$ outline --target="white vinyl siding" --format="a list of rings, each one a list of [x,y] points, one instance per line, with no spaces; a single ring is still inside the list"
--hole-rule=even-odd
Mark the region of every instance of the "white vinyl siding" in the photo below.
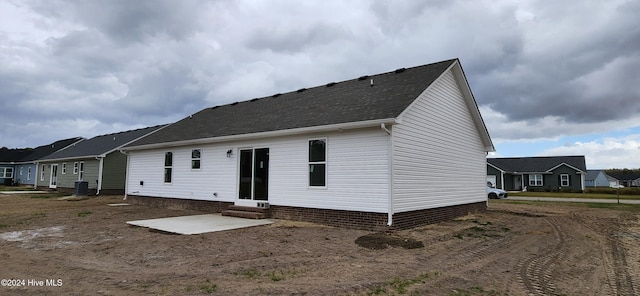
[[[424,92],[418,98],[401,116],[399,120],[400,124],[394,125],[392,130],[393,142],[393,207],[394,212],[401,212],[486,201],[486,168],[485,149],[467,105],[464,100],[451,69],[445,73]]]
[[[235,202],[238,194],[238,177],[239,148],[269,148],[269,203],[274,205],[376,212],[386,212],[388,203],[389,136],[378,127],[376,128],[311,135],[305,135],[203,145],[197,147],[206,158],[202,158],[201,170],[192,170],[190,164],[192,147],[173,148],[173,177],[171,186],[164,186],[163,179],[164,150],[134,151],[129,152],[129,160],[127,193],[134,195]],[[326,188],[319,190],[309,187],[309,139],[327,139],[327,173]],[[230,148],[234,152],[227,158],[227,152]]]

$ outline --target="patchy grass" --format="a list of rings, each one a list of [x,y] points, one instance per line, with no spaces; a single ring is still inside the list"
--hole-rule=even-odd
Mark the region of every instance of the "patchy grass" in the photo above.
[[[634,212],[640,212],[640,204],[628,204],[606,203],[593,203],[585,202],[587,203],[575,202],[564,202],[542,201],[524,201],[502,200],[491,200],[490,202],[502,203],[511,204],[517,204],[539,206],[544,204],[552,206],[556,205],[565,207],[592,208],[608,209],[625,211]]]
[[[0,192],[3,191],[35,191],[32,186],[12,186],[0,185]]]
[[[554,192],[534,192],[529,191],[525,192],[509,192],[509,196],[517,196],[540,197],[563,198],[575,198],[598,199],[616,199],[618,198],[615,193],[611,194],[603,193],[576,193]],[[640,195],[628,195],[620,194],[619,199],[627,199],[631,200],[640,199]]]
[[[511,230],[507,227],[500,226],[498,225],[494,225],[492,221],[487,221],[483,222],[476,219],[471,220],[466,220],[468,221],[477,224],[458,232],[453,234],[454,237],[458,239],[463,239],[466,237],[479,238],[483,238],[502,237],[504,233]]]
[[[77,216],[80,217],[85,217],[93,213],[89,211],[80,211],[82,212],[78,212]]]
[[[254,269],[247,269],[249,270],[245,270],[233,273],[236,275],[241,275],[249,279],[253,279],[261,275],[261,274],[258,270]]]
[[[201,284],[200,286],[200,290],[208,294],[210,294],[216,292],[218,287],[217,286],[216,284],[211,282],[210,280],[206,280],[205,283]]]
[[[271,281],[276,282],[282,281],[288,278],[293,278],[298,275],[299,271],[295,269],[287,270],[274,270],[265,272],[261,272],[257,270],[252,268],[253,269],[241,270],[243,271],[234,272],[235,275],[242,276],[248,279],[263,279],[261,278],[267,279]]]
[[[68,193],[58,192],[53,192],[49,193],[37,193],[31,194],[27,197],[37,199],[42,199],[57,198],[64,197],[69,195]]]
[[[432,273],[423,273],[413,278],[407,279],[396,277],[390,280],[382,286],[376,287],[369,291],[366,295],[394,295],[395,293],[402,294],[407,294],[411,289],[414,285],[427,283],[428,280],[434,279],[440,276],[440,272],[434,272]],[[423,295],[419,291],[415,291],[410,295]]]
[[[449,296],[491,296],[506,295],[508,294],[501,293],[494,290],[485,290],[484,288],[480,287],[471,287],[467,289],[458,289],[454,290],[449,293]]]

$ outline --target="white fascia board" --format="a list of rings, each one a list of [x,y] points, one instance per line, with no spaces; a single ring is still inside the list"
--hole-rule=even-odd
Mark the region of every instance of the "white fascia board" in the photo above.
[[[299,128],[281,130],[264,132],[245,134],[196,139],[190,140],[161,143],[157,143],[130,147],[121,148],[120,150],[125,152],[129,151],[144,150],[171,147],[198,145],[252,139],[274,137],[312,133],[345,130],[372,127],[380,127],[381,124],[392,125],[397,123],[394,118],[387,118],[385,119],[380,119],[364,121],[344,123],[318,126]]]
[[[496,152],[495,147],[491,139],[490,135],[479,110],[477,103],[468,83],[466,76],[458,60],[456,60],[451,66],[448,70],[452,70],[454,76],[457,80],[474,122],[484,144],[486,152]]]
[[[561,163],[549,169],[547,172],[550,172],[563,165],[564,165],[577,171],[577,174],[581,174],[586,173],[581,170],[564,162]]]
[[[502,173],[507,173],[507,172],[496,166],[492,164],[487,161],[487,165],[488,165],[494,168]]]

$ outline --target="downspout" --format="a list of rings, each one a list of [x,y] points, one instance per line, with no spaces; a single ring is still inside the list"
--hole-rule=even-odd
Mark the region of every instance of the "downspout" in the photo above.
[[[125,155],[127,160],[126,162],[125,175],[125,182],[124,195],[123,200],[127,200],[128,186],[128,177],[129,165],[130,165],[129,161],[129,157],[128,153],[122,150],[119,150],[119,152]]]
[[[389,174],[388,187],[389,192],[388,197],[388,218],[387,227],[391,227],[393,223],[393,212],[394,214],[393,207],[393,138],[391,135],[391,131],[386,127],[385,123],[381,123],[380,127],[384,131],[390,136],[390,141],[388,157]]]
[[[99,159],[99,171],[97,188],[96,192],[96,196],[98,196],[100,193],[102,184],[103,172],[104,157],[100,156],[102,157],[95,157],[98,161]]]

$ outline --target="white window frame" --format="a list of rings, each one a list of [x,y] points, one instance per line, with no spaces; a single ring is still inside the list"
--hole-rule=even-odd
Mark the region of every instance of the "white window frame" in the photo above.
[[[19,174],[21,177],[23,175],[24,167],[20,167]]]
[[[570,186],[569,175],[570,174],[560,174],[560,186],[563,187],[568,187]],[[566,181],[566,185],[565,183]]]
[[[45,173],[46,166],[43,163],[42,168],[42,169],[40,173],[40,181],[44,181]]]
[[[79,174],[78,173],[78,162],[74,162],[73,173],[75,175]]]
[[[164,153],[163,162],[163,180],[164,184],[172,184],[173,178],[173,162],[174,154],[176,154],[172,151],[167,151]],[[170,152],[171,156],[171,162],[168,166],[167,164],[167,156]],[[169,177],[169,182],[167,182],[166,173],[168,168],[170,170]]]
[[[28,167],[27,170],[27,180],[31,180],[31,174],[32,172],[31,167]]]
[[[61,174],[66,174],[66,163],[62,163],[61,168]]]
[[[198,148],[195,148],[191,150],[191,169],[194,170],[201,170],[202,166],[202,149]],[[194,158],[194,152],[198,150],[199,156],[200,157]],[[198,163],[198,167],[194,167],[194,166],[196,162]]]
[[[82,162],[79,162],[78,179],[78,181],[83,181],[84,175],[84,161],[80,161]]]
[[[4,168],[0,168],[1,171],[0,178],[13,178],[13,168],[7,167],[2,167]],[[7,174],[7,171],[10,171],[10,174]]]
[[[529,177],[529,186],[531,186],[540,187],[544,185],[543,179],[544,179],[542,174],[530,174]],[[537,184],[538,182],[539,181],[539,184]],[[539,179],[538,178],[539,176]]]
[[[307,144],[307,158],[308,162],[307,166],[308,178],[307,176],[308,184],[308,188],[319,189],[323,189],[327,188],[328,182],[328,142],[327,138],[311,138],[313,139],[308,139]],[[311,141],[323,141],[325,144],[324,161],[311,161],[310,158],[311,154],[310,145]],[[324,165],[324,185],[311,185],[311,169],[312,165]]]

